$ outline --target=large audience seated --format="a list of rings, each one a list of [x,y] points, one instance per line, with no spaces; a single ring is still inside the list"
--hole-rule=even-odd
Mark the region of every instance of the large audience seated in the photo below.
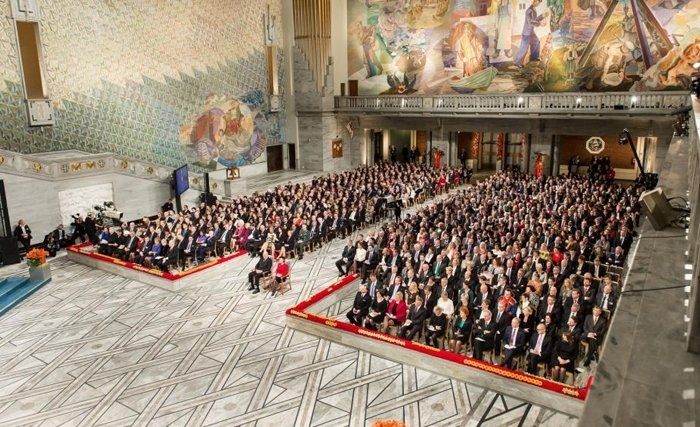
[[[352,322],[479,358],[486,357],[495,363],[563,380],[580,359],[587,367],[597,356],[620,293],[620,277],[639,219],[639,196],[643,189],[635,184],[624,186],[601,177],[583,177],[575,174],[540,178],[514,170],[500,172],[476,184],[449,192],[467,174],[462,170],[393,163],[376,165],[314,178],[311,182],[281,185],[267,192],[239,196],[230,203],[204,204],[177,212],[166,210],[155,219],[104,229],[96,238],[101,253],[165,270],[195,264],[203,259],[245,249],[250,256],[301,257],[334,238],[347,240],[336,266],[340,275],[359,274],[363,283],[347,318]],[[449,193],[408,213],[401,210],[445,191]],[[571,354],[581,346],[585,355]],[[260,288],[251,278],[253,293]]]
[[[514,367],[561,381],[581,362],[587,367],[596,358],[621,291],[620,277],[639,219],[639,196],[644,189],[634,184],[624,186],[601,177],[570,175],[537,178],[517,171],[506,171],[417,208],[415,213],[396,217],[348,242],[336,264],[341,275],[348,274],[348,268],[361,275],[362,283],[379,279],[373,302],[364,305],[373,308],[370,324],[386,332],[440,346],[452,351],[490,360],[503,366]],[[369,248],[381,256],[376,264],[363,257],[359,270],[351,258],[358,253],[366,254]],[[451,301],[451,310],[443,327],[444,306],[437,307],[437,298],[443,295]],[[354,324],[364,324],[355,306],[348,314]],[[427,319],[418,327],[415,322],[418,317]],[[386,297],[389,304],[379,304],[377,300]],[[377,313],[376,308],[386,307],[386,313]],[[445,340],[438,331],[447,329]]]
[[[313,178],[312,182],[280,185],[266,192],[238,196],[229,203],[219,202],[209,205],[205,204],[175,212],[171,203],[166,203],[156,219],[144,218],[139,222],[124,223],[121,227],[103,227],[101,232],[88,236],[102,254],[166,271],[177,268],[184,269],[210,257],[220,257],[244,248],[250,256],[257,256],[264,251],[277,256],[294,255],[302,259],[305,250],[313,250],[335,237],[343,238],[359,227],[375,222],[388,215],[400,215],[401,205],[410,205],[437,192],[446,191],[449,185],[460,182],[460,171],[449,168],[437,170],[414,164],[384,163],[371,167],[365,167]],[[357,266],[360,271],[369,271],[378,257],[370,254],[367,265]],[[76,235],[84,236],[85,231],[76,228]]]

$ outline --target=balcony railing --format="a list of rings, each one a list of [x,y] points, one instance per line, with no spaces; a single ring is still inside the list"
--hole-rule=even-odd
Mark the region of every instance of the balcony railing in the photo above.
[[[557,93],[535,94],[467,95],[411,96],[361,96],[335,97],[335,109],[339,112],[382,114],[380,113],[417,114],[443,116],[481,114],[495,115],[502,114],[522,114],[563,115],[576,113],[581,115],[620,114],[649,115],[666,115],[687,110],[691,105],[690,95],[685,92],[669,93]]]

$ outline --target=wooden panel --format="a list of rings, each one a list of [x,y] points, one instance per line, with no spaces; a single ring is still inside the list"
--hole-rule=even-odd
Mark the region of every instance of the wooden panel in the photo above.
[[[559,165],[567,165],[572,156],[579,156],[581,162],[581,166],[588,166],[594,154],[589,153],[586,148],[586,141],[591,137],[587,136],[562,135],[559,146],[560,150],[559,161]],[[619,136],[600,136],[605,142],[605,146],[603,151],[597,154],[598,158],[609,156],[610,158],[612,167],[616,169],[632,169],[634,160],[632,151],[629,145],[618,145]]]

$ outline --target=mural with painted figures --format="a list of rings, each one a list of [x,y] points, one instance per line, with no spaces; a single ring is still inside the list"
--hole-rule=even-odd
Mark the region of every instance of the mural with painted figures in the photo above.
[[[700,0],[348,0],[348,79],[358,80],[360,95],[397,94],[516,93],[522,92],[633,91],[688,90],[694,65],[700,61]]]
[[[211,170],[218,168],[238,167],[253,164],[265,151],[267,143],[268,121],[262,109],[263,101],[262,94],[252,93],[241,99],[220,95],[209,95],[205,100],[204,110],[194,115],[189,122],[181,127],[180,138],[188,158],[192,163]]]

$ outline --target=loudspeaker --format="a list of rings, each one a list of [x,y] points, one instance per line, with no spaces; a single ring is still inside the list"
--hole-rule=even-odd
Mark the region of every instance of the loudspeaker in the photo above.
[[[209,192],[210,194],[209,172],[204,172],[203,177],[204,189],[204,193],[208,194]]]
[[[646,215],[655,230],[663,230],[671,221],[674,217],[674,211],[664,194],[662,188],[656,188],[656,189],[644,192],[640,197],[640,204],[642,209],[642,213]]]
[[[17,239],[14,237],[9,237],[7,238],[0,238],[0,256],[2,257],[2,261],[4,265],[16,264],[20,262],[20,259]]]

